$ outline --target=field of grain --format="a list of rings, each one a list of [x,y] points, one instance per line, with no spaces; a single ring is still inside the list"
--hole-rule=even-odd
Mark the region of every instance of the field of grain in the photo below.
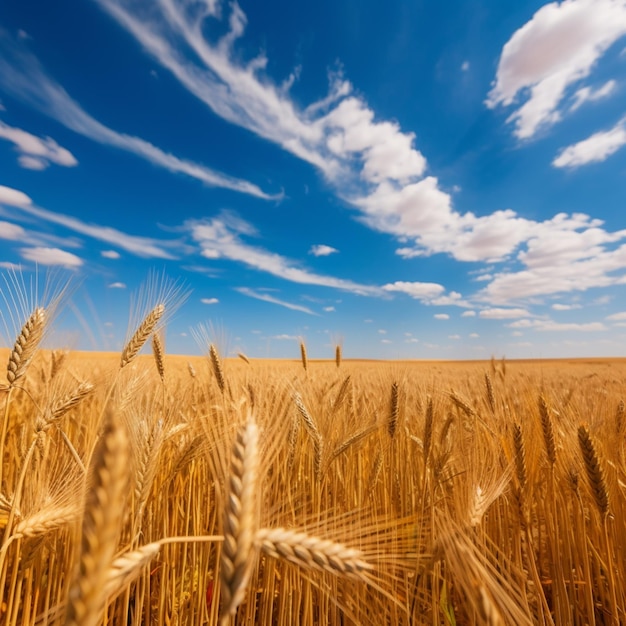
[[[620,624],[626,621],[625,360],[447,362],[385,362],[340,360],[340,352],[324,362],[306,360],[306,351],[289,361],[221,358],[216,346],[206,345],[207,358],[166,356],[158,336],[149,351],[153,325],[143,323],[120,355],[40,350],[36,310],[13,345],[0,353],[8,368],[0,399],[0,535],[0,624],[155,625],[247,624],[306,625]]]

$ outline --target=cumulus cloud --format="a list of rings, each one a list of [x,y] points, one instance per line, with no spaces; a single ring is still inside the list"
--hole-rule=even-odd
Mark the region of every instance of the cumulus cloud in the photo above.
[[[77,268],[83,265],[83,260],[77,256],[67,251],[56,248],[35,247],[33,248],[24,248],[20,249],[20,254],[25,259],[46,266],[56,265],[68,268]]]
[[[438,320],[449,320],[450,318],[449,314],[441,313],[439,314],[435,314],[433,317]]]
[[[594,162],[602,162],[617,151],[626,144],[626,116],[620,119],[611,129],[594,133],[588,138],[571,145],[563,149],[552,162],[553,166],[560,168],[574,168]]]
[[[105,250],[100,252],[102,257],[115,260],[120,258],[120,254],[116,251],[112,250]]]
[[[476,312],[472,310],[467,310],[462,313],[461,317],[474,317],[476,316]]]
[[[423,300],[430,300],[444,293],[445,289],[442,285],[434,283],[395,281],[397,282],[387,284],[382,287],[385,291],[392,292],[402,292],[416,299]]]
[[[616,41],[626,33],[626,3],[621,0],[566,0],[547,4],[538,10],[529,21],[516,31],[503,48],[499,62],[495,81],[487,100],[487,106],[511,106],[521,94],[528,97],[523,104],[510,115],[507,121],[515,123],[515,134],[519,139],[531,138],[541,128],[558,122],[563,116],[563,101],[570,88],[588,77],[596,63]]]
[[[219,301],[217,298],[213,297],[211,298],[201,298],[200,302],[204,304],[210,305],[219,303]]]
[[[114,282],[110,284],[109,283],[109,288],[118,289],[124,289],[126,288],[126,284],[122,282]]]
[[[0,120],[0,139],[4,139],[14,144],[15,148],[19,155],[18,160],[21,166],[27,169],[39,170],[46,169],[52,163],[71,168],[79,163],[69,150],[62,147],[55,141],[49,137],[41,138],[25,131],[8,125]]]
[[[324,244],[318,244],[312,246],[309,251],[309,253],[317,257],[322,256],[327,256],[340,251],[335,248]]]
[[[241,287],[234,289],[243,295],[262,301],[278,305],[288,309],[305,313],[311,315],[319,315],[307,307],[287,302],[265,293],[259,292],[246,287]],[[287,338],[287,336],[282,336],[280,337],[273,337],[276,338]]]

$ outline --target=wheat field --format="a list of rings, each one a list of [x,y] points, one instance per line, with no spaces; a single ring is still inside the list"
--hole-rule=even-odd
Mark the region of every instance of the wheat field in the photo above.
[[[8,371],[0,395],[0,535],[0,623],[9,626],[55,625],[354,624],[390,625],[539,624],[622,624],[626,619],[625,393],[626,360],[438,362],[350,361],[338,349],[326,361],[310,360],[303,343],[291,362],[221,357],[219,347],[207,343],[205,358],[166,355],[159,304],[137,326],[121,354],[68,352],[41,348],[47,309],[33,308],[13,344],[0,352]]]

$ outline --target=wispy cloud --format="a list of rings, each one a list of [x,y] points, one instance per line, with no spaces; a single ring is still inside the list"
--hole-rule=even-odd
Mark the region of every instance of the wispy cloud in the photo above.
[[[14,144],[15,148],[19,155],[18,160],[21,166],[27,169],[40,170],[46,169],[52,163],[67,167],[77,166],[78,162],[69,150],[62,147],[55,141],[49,137],[41,138],[25,131],[8,125],[0,120],[0,139],[4,139]]]
[[[340,252],[336,248],[323,244],[318,244],[312,246],[309,251],[309,253],[317,257],[322,256],[326,256]]]
[[[34,262],[40,265],[48,266],[55,265],[73,269],[77,268],[83,265],[83,260],[79,257],[67,251],[55,248],[34,247],[36,248],[21,248],[20,253],[23,258],[29,261]]]
[[[383,293],[380,288],[356,283],[348,280],[313,273],[299,267],[292,261],[278,254],[248,244],[243,241],[242,236],[254,236],[256,232],[253,226],[232,213],[224,212],[219,216],[205,221],[190,220],[185,224],[194,241],[200,246],[202,255],[209,259],[223,258],[242,263],[255,269],[296,283],[329,287],[363,295],[379,295]]]
[[[112,250],[105,250],[101,252],[101,256],[104,258],[113,259],[111,260],[116,260],[120,258],[120,254],[116,251]]]
[[[25,102],[42,113],[48,115],[75,132],[103,144],[112,146],[134,154],[156,165],[172,172],[185,174],[208,185],[222,187],[261,198],[267,199],[279,197],[264,192],[257,186],[247,181],[228,176],[204,165],[180,158],[164,151],[145,140],[138,137],[118,132],[106,126],[87,113],[63,88],[47,75],[37,59],[22,45],[18,43],[5,31],[0,28],[0,86],[14,97]]]
[[[559,332],[563,331],[594,332],[604,331],[608,329],[602,322],[577,323],[561,323],[548,319],[535,320],[523,319],[511,323],[508,327],[515,328],[519,328],[534,329],[540,331],[555,331]]]
[[[0,238],[10,240],[23,240],[26,235],[26,231],[20,226],[9,222],[0,221]]]
[[[574,168],[591,163],[603,161],[616,152],[626,144],[626,116],[620,119],[611,129],[595,133],[586,139],[582,140],[563,149],[552,163],[555,167],[562,168]]]
[[[516,319],[530,316],[530,313],[526,309],[518,308],[492,308],[488,309],[484,309],[479,312],[479,317],[486,319]]]
[[[433,317],[438,320],[449,320],[450,318],[450,314],[440,313],[439,314],[435,314]]]
[[[512,106],[519,94],[529,94],[526,102],[511,114],[507,121],[515,123],[515,135],[521,139],[530,138],[542,128],[558,122],[564,115],[563,103],[570,87],[588,77],[596,63],[619,38],[626,34],[626,5],[623,1],[605,0],[565,0],[547,4],[540,8],[527,23],[517,30],[503,48],[498,67],[495,82],[487,100],[488,106]],[[580,102],[580,94],[575,101]]]
[[[122,282],[114,282],[110,284],[109,283],[108,287],[114,289],[124,289],[126,288],[126,284]]]
[[[211,305],[219,303],[219,299],[214,297],[210,298],[201,298],[200,302],[204,304]]]
[[[235,290],[243,295],[259,300],[281,306],[288,309],[305,313],[314,316],[319,315],[307,307],[287,302],[274,297],[266,293],[259,292],[246,287],[235,288]]]
[[[48,222],[56,224],[72,231],[118,247],[137,256],[152,258],[174,259],[174,255],[165,249],[169,246],[173,247],[174,242],[161,242],[148,238],[129,235],[111,227],[92,224],[88,224],[74,217],[54,212],[35,206],[27,195],[20,191],[6,187],[0,185],[0,203],[15,207],[27,214]]]

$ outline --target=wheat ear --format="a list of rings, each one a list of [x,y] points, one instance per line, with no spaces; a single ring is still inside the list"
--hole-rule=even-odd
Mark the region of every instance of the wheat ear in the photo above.
[[[602,516],[606,516],[609,511],[609,496],[604,471],[600,463],[599,456],[597,452],[593,441],[589,432],[585,426],[581,425],[578,430],[578,437],[579,445],[583,458],[588,481],[597,507]]]
[[[161,303],[155,306],[148,314],[123,349],[121,357],[120,366],[122,368],[129,364],[137,355],[155,329],[158,323],[165,311],[165,305]]]
[[[96,626],[100,621],[105,601],[105,590],[117,546],[123,519],[128,470],[128,443],[126,434],[113,413],[109,411],[105,419],[104,430],[97,443],[90,464],[90,480],[85,499],[79,560],[70,585],[66,626]]]
[[[11,387],[16,384],[19,379],[23,377],[43,337],[46,326],[47,317],[46,310],[42,307],[37,307],[23,325],[10,354],[7,370],[7,379]]]
[[[398,384],[394,382],[392,383],[391,394],[390,407],[388,421],[388,431],[391,438],[394,438],[398,422],[399,414],[399,395]]]
[[[307,352],[306,347],[303,341],[301,341],[300,344],[300,349],[302,365],[306,373],[308,366]]]
[[[165,351],[162,339],[158,332],[153,334],[152,339],[152,350],[156,368],[160,378],[163,382],[165,378]]]
[[[221,393],[224,393],[225,387],[225,381],[223,369],[220,357],[217,349],[214,344],[211,344],[209,350],[209,355],[215,377],[219,388]]]
[[[547,454],[549,462],[553,466],[556,461],[556,448],[553,428],[548,406],[543,396],[541,395],[538,402],[542,429]]]
[[[253,544],[258,524],[257,488],[259,467],[258,454],[258,429],[255,423],[251,420],[239,429],[232,451],[231,466],[223,521],[224,529],[224,538],[221,554],[220,578],[222,603],[220,609],[220,624],[227,624],[230,616],[234,615],[245,596],[246,588],[255,559]]]
[[[335,360],[336,366],[338,369],[341,365],[342,359],[342,349],[340,345],[337,345],[335,349]]]
[[[111,565],[108,571],[104,596],[110,598],[116,595],[126,586],[132,582],[139,574],[142,568],[150,562],[159,552],[161,545],[158,541],[143,546],[135,550],[127,552],[114,560]]]
[[[256,534],[256,543],[263,552],[275,558],[281,558],[301,567],[309,569],[313,569],[356,578],[364,579],[365,573],[373,569],[371,564],[366,561],[362,551],[328,540],[323,540],[305,533],[281,528],[274,529],[261,529]]]

